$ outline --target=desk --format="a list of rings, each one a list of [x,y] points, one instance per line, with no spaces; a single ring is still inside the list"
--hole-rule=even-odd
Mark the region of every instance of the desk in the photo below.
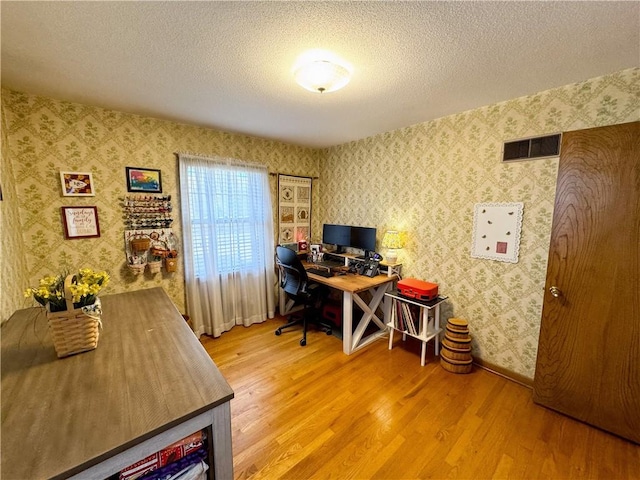
[[[325,285],[343,292],[343,317],[342,321],[343,329],[343,352],[348,355],[372,342],[387,333],[387,324],[375,312],[382,304],[383,316],[388,316],[390,302],[385,302],[385,293],[393,288],[394,282],[398,279],[397,275],[378,275],[372,278],[366,276],[354,274],[337,275],[332,277],[324,277],[310,273],[308,273],[309,280]],[[286,302],[286,295],[281,289],[280,294],[280,311],[283,316],[292,312],[291,308],[292,302]],[[354,331],[353,310],[354,304],[359,306],[363,312]],[[365,331],[372,321],[379,329],[365,337]],[[368,291],[371,293],[371,299],[368,303],[362,298],[361,294]]]
[[[233,467],[229,403],[234,393],[167,295],[160,287],[102,297],[103,325],[97,349],[62,359],[56,357],[42,307],[18,310],[2,327],[1,471],[3,479],[78,478],[106,478],[141,459],[198,430],[206,429],[209,440],[209,479],[233,479]]]

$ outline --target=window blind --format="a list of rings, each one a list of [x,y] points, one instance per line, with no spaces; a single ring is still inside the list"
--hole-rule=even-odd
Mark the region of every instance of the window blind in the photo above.
[[[195,277],[203,277],[207,275],[206,255],[214,255],[217,273],[224,273],[264,269],[264,252],[265,216],[273,214],[265,208],[265,186],[266,170],[212,162],[208,165],[190,165],[186,167],[190,224],[184,227],[191,228],[193,264]]]

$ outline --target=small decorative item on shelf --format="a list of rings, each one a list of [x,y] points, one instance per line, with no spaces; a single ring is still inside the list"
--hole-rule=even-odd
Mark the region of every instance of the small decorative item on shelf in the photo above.
[[[101,303],[97,295],[100,290],[109,282],[109,275],[105,272],[96,272],[86,268],[81,270],[75,275],[46,276],[40,280],[38,288],[28,288],[25,292],[25,297],[33,297],[39,304],[45,307],[54,347],[59,358],[95,349],[97,345],[101,326]]]
[[[168,273],[169,272],[175,272],[177,269],[177,260],[178,252],[175,250],[171,250],[168,255],[165,259],[165,267]]]

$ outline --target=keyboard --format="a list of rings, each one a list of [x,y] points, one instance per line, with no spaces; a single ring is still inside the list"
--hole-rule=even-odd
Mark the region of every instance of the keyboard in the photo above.
[[[307,273],[309,273],[328,278],[333,276],[333,274],[329,271],[325,269],[315,268],[311,268],[307,269]]]
[[[338,267],[344,266],[344,262],[339,261],[335,260],[324,260],[315,264],[325,267],[333,268]]]

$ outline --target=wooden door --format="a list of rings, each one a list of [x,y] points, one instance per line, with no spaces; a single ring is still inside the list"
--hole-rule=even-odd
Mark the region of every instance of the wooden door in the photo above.
[[[626,124],[571,132],[563,134],[544,300],[533,397],[535,402],[631,440],[640,444],[640,134],[640,121]]]

